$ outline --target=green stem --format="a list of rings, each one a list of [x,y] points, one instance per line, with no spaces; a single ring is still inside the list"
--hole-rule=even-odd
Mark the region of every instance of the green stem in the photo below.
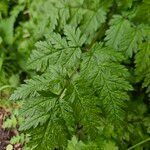
[[[150,141],[150,138],[148,138],[134,145],[127,149],[127,150],[131,150],[134,149],[134,148],[139,146],[142,145],[142,144],[147,142]]]
[[[5,85],[1,87],[0,86],[0,91],[1,91],[7,88],[12,88],[12,86],[10,85]]]

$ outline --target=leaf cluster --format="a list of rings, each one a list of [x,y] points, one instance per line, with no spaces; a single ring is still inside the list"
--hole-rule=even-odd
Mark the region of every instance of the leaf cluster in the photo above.
[[[14,92],[9,99],[16,100],[20,100],[24,103],[19,115],[25,119],[20,126],[21,131],[30,134],[31,139],[27,145],[32,149],[38,150],[61,149],[73,150],[78,149],[95,150],[99,149],[108,150],[126,149],[131,146],[149,137],[150,131],[149,107],[150,89],[150,45],[149,10],[150,4],[148,0],[107,0],[39,0],[27,1],[21,0],[16,3],[12,3],[13,8],[11,12],[7,7],[8,2],[0,2],[0,5],[6,6],[1,9],[0,31],[2,31],[0,36],[1,40],[1,47],[9,50],[16,47],[18,56],[23,55],[24,61],[16,59],[20,68],[15,72],[24,71],[30,75],[30,79],[26,79]],[[141,147],[149,150],[148,142]],[[0,67],[5,65],[2,60]],[[1,56],[7,56],[5,52]],[[9,30],[6,29],[9,25]]]

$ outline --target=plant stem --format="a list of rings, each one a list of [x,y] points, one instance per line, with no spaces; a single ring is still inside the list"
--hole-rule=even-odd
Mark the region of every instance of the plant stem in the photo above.
[[[127,149],[127,150],[131,150],[134,149],[134,148],[139,146],[142,145],[142,144],[147,142],[150,141],[150,138],[148,138],[134,145]]]

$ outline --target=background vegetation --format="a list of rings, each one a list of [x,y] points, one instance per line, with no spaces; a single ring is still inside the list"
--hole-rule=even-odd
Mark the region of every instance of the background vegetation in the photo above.
[[[18,148],[42,150],[56,149],[79,150],[103,149],[106,150],[126,150],[124,149],[146,150],[150,150],[150,46],[150,0],[49,0],[0,0],[0,109],[0,113],[4,115],[0,120],[0,136],[8,131],[11,132],[6,139],[1,137],[0,149],[11,148]],[[58,97],[65,100],[62,102],[57,105],[61,105],[64,112],[60,112],[60,108],[56,111],[49,110],[53,103],[50,103],[53,97],[54,101]],[[54,126],[49,126],[49,114],[53,114]],[[54,52],[58,53],[63,50],[59,57]],[[83,108],[78,102],[76,101],[83,102]],[[71,111],[74,117],[67,113]],[[43,126],[46,130],[43,136]],[[75,91],[75,87],[77,87],[78,95]],[[101,78],[103,74],[106,78]],[[38,106],[37,102],[42,103]],[[104,65],[102,69],[101,63]],[[110,90],[112,92],[109,96]],[[80,101],[80,95],[82,100]]]

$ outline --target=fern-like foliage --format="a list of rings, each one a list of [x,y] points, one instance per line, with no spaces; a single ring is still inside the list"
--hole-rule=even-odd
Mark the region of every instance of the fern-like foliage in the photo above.
[[[102,0],[48,0],[44,1],[40,0],[40,5],[44,4],[42,9],[35,1],[31,2],[33,7],[30,11],[34,12],[34,8],[43,12],[44,20],[41,12],[40,16],[41,20],[36,20],[38,17],[38,12],[34,13],[30,23],[35,25],[37,23],[37,30],[41,31],[39,37],[45,33],[44,38],[35,44],[35,49],[33,50],[27,63],[29,69],[35,70],[39,74],[27,80],[11,96],[11,100],[23,100],[23,105],[20,113],[25,120],[20,129],[30,134],[31,139],[28,144],[32,149],[39,150],[70,149],[78,147],[82,149],[117,149],[116,145],[111,139],[113,136],[114,140],[117,136],[112,130],[126,122],[127,117],[126,108],[130,98],[128,93],[133,89],[130,83],[130,74],[134,69],[128,65],[130,73],[125,65],[129,63],[135,57],[135,73],[140,83],[144,79],[143,87],[147,87],[147,92],[150,92],[149,72],[150,65],[149,56],[149,41],[148,25],[141,23],[135,24],[137,9],[138,2],[133,0],[124,0],[119,2],[110,0],[106,1]],[[135,3],[134,11],[132,15],[124,10],[131,9]],[[115,13],[110,11],[110,8],[115,8]],[[125,11],[119,13],[121,8]],[[105,131],[105,126],[110,131]],[[108,128],[108,124],[112,129]],[[67,141],[72,139],[72,141]]]
[[[150,90],[150,81],[149,83],[150,79],[149,81],[150,73],[150,68],[149,70],[150,66],[150,44],[148,41],[140,45],[139,52],[137,53],[135,58],[136,68],[135,72],[137,76],[138,80],[144,80],[143,87],[148,87],[147,91],[149,94]]]
[[[10,13],[11,13],[11,17],[5,19],[4,17],[4,19],[0,19],[0,30],[1,34],[0,35],[7,44],[12,44],[14,39],[13,40],[14,36],[14,26],[16,19],[18,15],[24,8],[25,7],[24,4],[21,4],[15,7],[14,8]]]
[[[36,45],[37,49],[33,51],[33,52],[29,61],[29,67],[37,70],[38,71],[42,70],[41,71],[45,70],[48,66],[49,65],[61,64],[63,62],[62,66],[63,65],[71,68],[73,67],[77,64],[81,56],[81,52],[80,45],[81,47],[85,40],[85,35],[81,36],[81,31],[78,29],[73,28],[73,30],[72,31],[71,27],[66,26],[64,30],[64,35],[65,33],[66,37],[62,39],[60,34],[52,33],[47,37],[47,41],[37,43]]]
[[[120,41],[123,37],[126,31],[129,30],[130,26],[130,22],[126,19],[123,17],[119,15],[114,15],[112,20],[110,21],[110,25],[111,25],[109,29],[106,32],[106,36],[105,40],[107,41],[106,44],[107,46],[111,46],[115,48],[115,49],[119,49]]]
[[[138,46],[142,41],[145,36],[146,36],[144,32],[144,26],[134,26],[129,20],[122,16],[116,15],[114,15],[112,20],[110,22],[110,28],[106,31],[106,35],[105,39],[106,41],[106,45],[112,47],[118,51],[121,51],[126,55],[131,58],[135,52],[136,53],[138,50]]]
[[[97,128],[100,124],[100,116],[97,114],[104,113],[110,122],[118,122],[123,121],[125,102],[128,98],[127,91],[131,90],[131,87],[127,81],[128,76],[128,72],[126,68],[119,63],[123,60],[123,55],[108,47],[102,47],[103,43],[98,43],[93,45],[89,52],[82,53],[82,46],[85,42],[85,36],[81,34],[80,30],[70,26],[66,26],[64,29],[64,37],[57,33],[52,33],[46,36],[47,40],[42,42],[38,42],[36,46],[36,50],[33,51],[29,60],[29,67],[41,71],[46,72],[40,76],[36,76],[32,79],[27,80],[25,84],[18,88],[10,98],[15,100],[20,99],[24,99],[24,106],[21,112],[22,116],[26,119],[20,129],[25,130],[31,130],[32,144],[34,143],[35,149],[42,149],[43,144],[45,149],[52,149],[55,147],[64,147],[67,143],[67,139],[71,137],[76,132],[78,132],[77,126],[83,126],[84,130],[79,135],[82,139],[87,133],[93,141],[99,133]]]
[[[141,5],[138,6],[136,10],[136,14],[135,12],[136,15],[134,19],[136,21],[141,23],[141,22],[146,24],[150,24],[150,19],[149,21],[150,15],[149,10],[150,4],[149,0],[143,0],[141,4]],[[143,17],[144,16],[146,17]]]
[[[30,31],[28,32],[32,34],[33,34],[35,39],[38,39],[42,37],[44,33],[55,30],[55,29],[62,30],[66,24],[69,24],[75,27],[79,27],[81,31],[87,35],[86,42],[87,43],[89,44],[94,37],[98,30],[106,20],[106,15],[108,11],[108,9],[112,4],[112,0],[107,1],[95,0],[97,1],[85,0],[76,0],[78,1],[70,0],[44,0],[46,1],[40,0],[38,3],[34,0],[31,3],[31,7],[29,8],[29,12],[32,17],[30,21],[26,24],[24,25],[23,23],[23,27]],[[43,6],[42,8],[40,7]]]
[[[124,100],[125,100],[129,99],[125,91],[131,90],[131,87],[125,79],[128,76],[127,71],[124,67],[119,64],[120,63],[118,62],[122,60],[122,56],[118,53],[116,53],[111,49],[107,48],[102,48],[101,45],[96,44],[87,55],[84,56],[84,60],[81,64],[81,72],[82,76],[81,80],[82,80],[88,83],[89,81],[89,86],[93,88],[93,92],[97,93],[101,104],[103,101],[103,105],[106,112],[112,121],[113,119],[117,120],[121,120],[122,116],[122,107],[124,107]],[[92,72],[90,71],[93,70]]]

